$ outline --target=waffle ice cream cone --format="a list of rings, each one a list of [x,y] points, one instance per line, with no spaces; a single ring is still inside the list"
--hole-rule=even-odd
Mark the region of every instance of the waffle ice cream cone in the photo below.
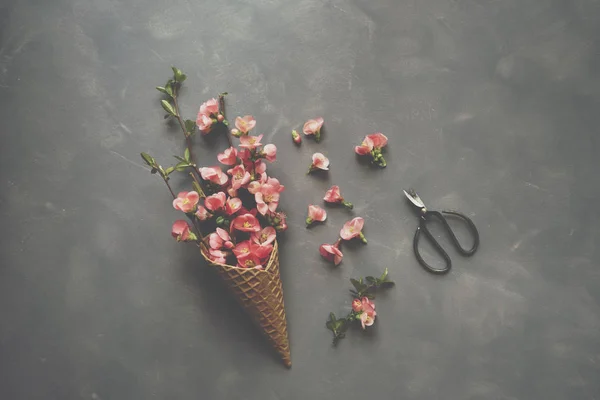
[[[267,337],[287,367],[291,367],[291,358],[283,296],[282,284],[280,279],[278,245],[275,241],[270,259],[263,270],[241,268],[229,265],[212,262],[207,256],[208,252],[205,246],[201,243],[201,253],[208,263],[217,271],[237,300]]]

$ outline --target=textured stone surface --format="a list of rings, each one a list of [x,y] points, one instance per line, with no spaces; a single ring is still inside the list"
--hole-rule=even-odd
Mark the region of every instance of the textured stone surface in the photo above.
[[[5,399],[358,399],[591,399],[600,397],[600,275],[598,268],[600,235],[598,111],[600,107],[600,3],[593,0],[324,0],[214,0],[4,0],[0,5],[0,325],[0,398]],[[206,270],[196,249],[173,242],[168,229],[178,216],[162,183],[143,168],[138,152],[149,151],[165,164],[183,150],[180,132],[164,123],[155,86],[164,82],[173,63],[190,75],[182,99],[183,113],[192,117],[201,101],[227,89],[229,115],[255,114],[258,131],[279,148],[279,159],[269,170],[288,187],[281,205],[289,214],[290,231],[281,243],[281,267],[293,362],[293,369],[287,370],[212,273]],[[468,260],[451,251],[455,269],[445,277],[430,276],[417,265],[410,245],[417,221],[400,189],[413,186],[430,208],[455,208],[471,215],[481,233],[481,250]],[[386,266],[398,286],[377,299],[378,321],[369,333],[353,332],[334,349],[324,324],[328,311],[343,312],[350,307],[348,278],[380,272]],[[340,226],[353,215],[364,217],[369,245],[346,246],[343,264],[335,270],[319,259],[318,244],[334,241]],[[329,185],[338,184],[355,207],[353,214],[333,208],[326,224],[304,229],[306,204],[319,202]],[[375,130],[389,135],[388,169],[376,170],[355,160],[353,145]],[[289,134],[309,117],[325,117],[324,141],[294,147]],[[332,167],[327,177],[304,175],[312,152],[319,150],[330,156]],[[212,165],[224,139],[196,139],[196,153]]]

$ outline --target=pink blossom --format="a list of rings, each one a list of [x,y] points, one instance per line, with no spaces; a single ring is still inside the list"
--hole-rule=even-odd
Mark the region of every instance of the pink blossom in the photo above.
[[[257,160],[259,161],[256,161],[254,166],[256,175],[257,174],[262,174],[266,172],[267,167],[265,163],[261,160]],[[264,147],[267,148],[265,147],[270,146],[268,145]]]
[[[211,130],[212,125],[214,120],[207,115],[205,114],[199,114],[197,118],[196,123],[200,131],[204,134],[208,134]]]
[[[254,128],[256,124],[256,120],[251,115],[247,115],[243,117],[237,117],[235,121],[235,125],[238,130],[244,134],[247,134],[250,130]]]
[[[276,155],[277,149],[275,145],[271,144],[268,144],[263,147],[263,153],[267,161],[272,162],[276,160]]]
[[[280,196],[279,192],[277,190],[274,186],[267,183],[262,185],[260,189],[255,195],[255,199],[257,204],[257,208],[260,213],[265,216],[268,211],[274,212],[277,209]]]
[[[228,186],[226,192],[227,190],[227,194],[231,197],[236,197],[238,195],[238,191],[230,186]]]
[[[294,143],[298,145],[301,144],[302,139],[301,137],[296,130],[292,130],[292,138]]]
[[[226,201],[226,196],[224,192],[219,192],[217,193],[212,195],[205,198],[205,206],[208,210],[213,211],[218,211],[223,209],[225,205]]]
[[[245,164],[251,163],[251,158],[252,154],[251,153],[248,149],[243,148],[238,151],[238,156],[242,161]]]
[[[273,249],[273,245],[272,244],[260,245],[256,245],[253,243],[254,248],[253,249],[254,254],[262,261],[266,261],[267,259],[270,255]]]
[[[361,298],[362,313],[360,315],[361,324],[363,329],[374,324],[375,318],[377,314],[375,310],[375,304],[366,297]]]
[[[363,308],[362,307],[362,303],[360,299],[359,298],[355,298],[352,302],[352,308],[354,312],[362,312]]]
[[[362,231],[364,224],[364,219],[360,217],[356,217],[350,221],[346,222],[340,232],[341,238],[345,240],[349,240],[358,236],[364,243],[368,243]]]
[[[244,165],[237,165],[233,168],[228,170],[227,173],[232,176],[232,180],[231,184],[232,188],[237,190],[241,187],[246,185],[250,182],[251,176],[249,172],[245,170]]]
[[[365,155],[370,154],[374,147],[372,140],[368,137],[366,137],[363,141],[360,146],[355,146],[355,152],[360,155]]]
[[[330,203],[337,203],[341,204],[350,209],[354,208],[353,207],[352,203],[349,202],[344,200],[343,196],[341,194],[339,186],[335,185],[333,185],[326,193],[324,197],[324,201]]]
[[[226,258],[228,254],[227,252],[220,250],[211,248],[210,250],[209,248],[209,258],[210,260],[216,263],[225,264],[226,262]]]
[[[268,226],[259,231],[260,232],[255,232],[251,234],[251,240],[255,243],[259,245],[266,245],[270,244],[274,242],[276,238],[276,231],[272,226]]]
[[[326,220],[327,216],[326,211],[320,207],[312,204],[308,206],[308,216],[306,220],[306,223],[308,227],[310,225],[314,222],[319,221],[317,222],[322,222]]]
[[[271,220],[276,231],[281,232],[287,230],[288,226],[286,222],[286,215],[282,212],[274,212],[269,214],[269,220]]]
[[[285,190],[285,186],[280,184],[279,180],[277,178],[269,177],[266,181],[265,183],[272,186],[274,190],[278,192],[279,193],[283,192]]]
[[[340,244],[340,238],[333,244],[322,244],[319,249],[321,256],[329,262],[333,262],[336,266],[340,264],[342,260],[343,255],[339,248]]]
[[[255,194],[260,191],[261,186],[262,188],[262,183],[259,181],[255,181],[257,180],[250,182],[248,185],[248,190],[251,194]]]
[[[223,185],[228,182],[228,178],[226,174],[224,174],[219,166],[214,166],[212,167],[203,167],[199,169],[200,174],[203,180],[207,180],[216,184]]]
[[[233,248],[233,244],[229,235],[228,232],[221,228],[217,227],[216,232],[209,234],[209,244],[212,249],[220,249],[224,247],[229,249]]]
[[[377,149],[381,149],[387,145],[388,139],[386,136],[381,133],[372,133],[374,134],[367,135],[366,138],[370,139],[371,143],[373,144],[373,148]]]
[[[231,147],[227,149],[222,153],[217,154],[218,161],[225,165],[230,165],[228,166],[235,165],[237,162],[237,150],[233,147]]]
[[[203,103],[200,107],[199,113],[202,114],[209,116],[217,114],[219,110],[219,107],[218,100],[214,98],[212,98]]]
[[[257,147],[261,146],[260,140],[262,139],[263,135],[258,135],[260,136],[241,136],[240,139],[240,147],[245,148],[249,150],[253,150]]]
[[[234,197],[227,199],[225,206],[225,211],[227,215],[232,215],[234,214],[240,210],[242,206],[242,201],[238,198]]]
[[[188,223],[184,220],[176,220],[172,226],[172,236],[178,241],[189,241],[197,239],[196,235],[191,231]]]
[[[320,139],[320,133],[322,126],[324,122],[323,118],[320,117],[315,119],[310,119],[304,124],[303,129],[303,133],[306,135],[314,135],[316,140],[319,141]]]
[[[248,240],[247,240],[237,243],[233,249],[233,252],[236,257],[238,260],[243,259],[250,256],[253,252],[253,248],[252,243]]]
[[[262,269],[264,268],[261,263],[260,259],[254,254],[252,254],[247,257],[240,259],[238,259],[238,266],[242,268],[251,268]]]
[[[325,170],[329,170],[329,166],[330,162],[329,162],[328,158],[321,153],[314,153],[312,157],[312,163],[309,169],[308,173],[318,169]]]
[[[198,219],[202,221],[204,221],[211,217],[212,216],[203,205],[199,205],[197,210],[195,214]]]
[[[194,191],[189,192],[180,192],[177,197],[173,201],[173,207],[176,209],[186,213],[194,212],[198,203],[199,199],[199,194]]]
[[[249,214],[245,214],[237,216],[231,223],[232,228],[239,231],[248,232],[257,232],[261,230],[260,225],[258,219],[254,215],[247,213]]]

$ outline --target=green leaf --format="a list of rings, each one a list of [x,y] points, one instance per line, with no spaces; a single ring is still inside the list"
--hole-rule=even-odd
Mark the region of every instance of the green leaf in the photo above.
[[[152,168],[151,170],[151,174],[156,174],[158,171],[158,169],[156,168]]]
[[[174,158],[175,158],[179,161],[184,162],[188,161],[186,160],[182,157],[178,156],[174,156]]]
[[[185,128],[188,133],[191,134],[195,133],[195,129],[196,125],[195,121],[191,120],[187,119],[189,120],[185,120]]]
[[[175,169],[175,167],[171,166],[172,167],[168,167],[165,172],[166,176],[170,175]]]
[[[176,114],[175,110],[171,104],[166,100],[162,99],[161,104],[164,110],[168,113],[173,116],[176,116]]]
[[[334,313],[331,312],[329,315],[329,318],[326,323],[326,327],[333,332],[335,332],[336,329],[335,328],[336,318],[334,314]]]
[[[379,280],[383,282],[387,280],[388,274],[388,269],[386,268],[385,270],[379,279]]]
[[[395,284],[394,282],[390,281],[386,281],[381,283],[380,287],[385,289],[386,288],[390,288],[394,286]]]
[[[184,158],[189,164],[190,160],[190,152],[189,148],[186,148],[184,152]]]
[[[177,82],[183,82],[187,77],[181,70],[173,66],[172,65],[173,74],[174,72],[174,77]]]
[[[370,283],[372,284],[376,284],[377,283],[377,279],[372,276],[368,276],[364,278],[366,279],[365,280]]]
[[[167,95],[172,96],[172,90],[170,93],[165,87],[157,86],[156,89],[162,93],[166,94]]]
[[[156,164],[155,160],[149,154],[142,152],[140,154],[142,158],[147,165],[151,167],[154,167]]]
[[[168,81],[165,87],[165,90],[168,95],[172,97],[173,95],[173,88],[172,81]]]
[[[362,279],[358,280],[351,278],[350,281],[355,288],[358,293],[360,293],[365,290],[367,286],[362,282]]]
[[[176,171],[180,172],[185,171],[185,169],[189,167],[189,164],[185,161],[179,163],[174,167]]]

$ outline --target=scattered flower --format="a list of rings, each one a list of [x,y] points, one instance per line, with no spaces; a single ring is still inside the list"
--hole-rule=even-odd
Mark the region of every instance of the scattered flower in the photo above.
[[[319,169],[322,170],[329,170],[329,165],[330,163],[328,158],[321,153],[314,153],[312,157],[312,162],[307,173],[308,174],[309,174],[314,171]]]
[[[292,138],[294,143],[298,145],[300,145],[302,140],[301,137],[296,130],[292,130]]]
[[[317,222],[322,222],[326,220],[327,216],[327,214],[325,210],[318,206],[312,204],[308,206],[308,216],[306,220],[306,224],[308,228],[312,223],[319,221]]]
[[[387,164],[382,154],[382,150],[387,144],[388,138],[384,135],[380,133],[375,133],[366,136],[361,144],[361,145],[355,147],[356,154],[361,155],[370,155],[373,163],[377,164],[379,167],[383,168],[387,166]]]
[[[308,136],[309,135],[314,135],[316,141],[319,142],[320,140],[320,133],[322,126],[324,122],[323,118],[320,117],[315,119],[310,119],[304,124],[303,129],[303,133]]]
[[[238,130],[244,135],[248,134],[248,132],[254,128],[256,124],[256,120],[251,115],[247,115],[243,117],[237,117],[235,121],[235,125]]]
[[[349,209],[353,209],[353,204],[344,200],[343,196],[341,194],[339,186],[335,185],[333,185],[326,193],[324,199],[325,202],[330,203],[341,204]]]
[[[342,261],[343,255],[339,248],[341,241],[339,238],[334,244],[322,244],[319,249],[321,256],[329,262],[333,262],[335,266],[339,265]]]
[[[176,209],[181,211],[185,213],[189,213],[194,212],[198,203],[199,199],[199,194],[194,191],[189,192],[180,192],[177,197],[173,201],[173,207]]]
[[[366,297],[362,297],[361,301],[361,310],[360,319],[363,330],[368,326],[372,326],[375,320],[377,314],[375,310],[375,304],[370,300]],[[354,301],[353,304],[354,307]],[[354,299],[357,300],[359,299]]]
[[[357,217],[347,222],[346,222],[340,232],[341,238],[345,240],[351,240],[352,238],[359,237],[364,244],[368,243],[362,231],[364,224],[364,219],[360,217]]]
[[[171,235],[178,241],[193,241],[197,240],[196,235],[191,231],[188,223],[184,220],[177,220],[173,225]]]

